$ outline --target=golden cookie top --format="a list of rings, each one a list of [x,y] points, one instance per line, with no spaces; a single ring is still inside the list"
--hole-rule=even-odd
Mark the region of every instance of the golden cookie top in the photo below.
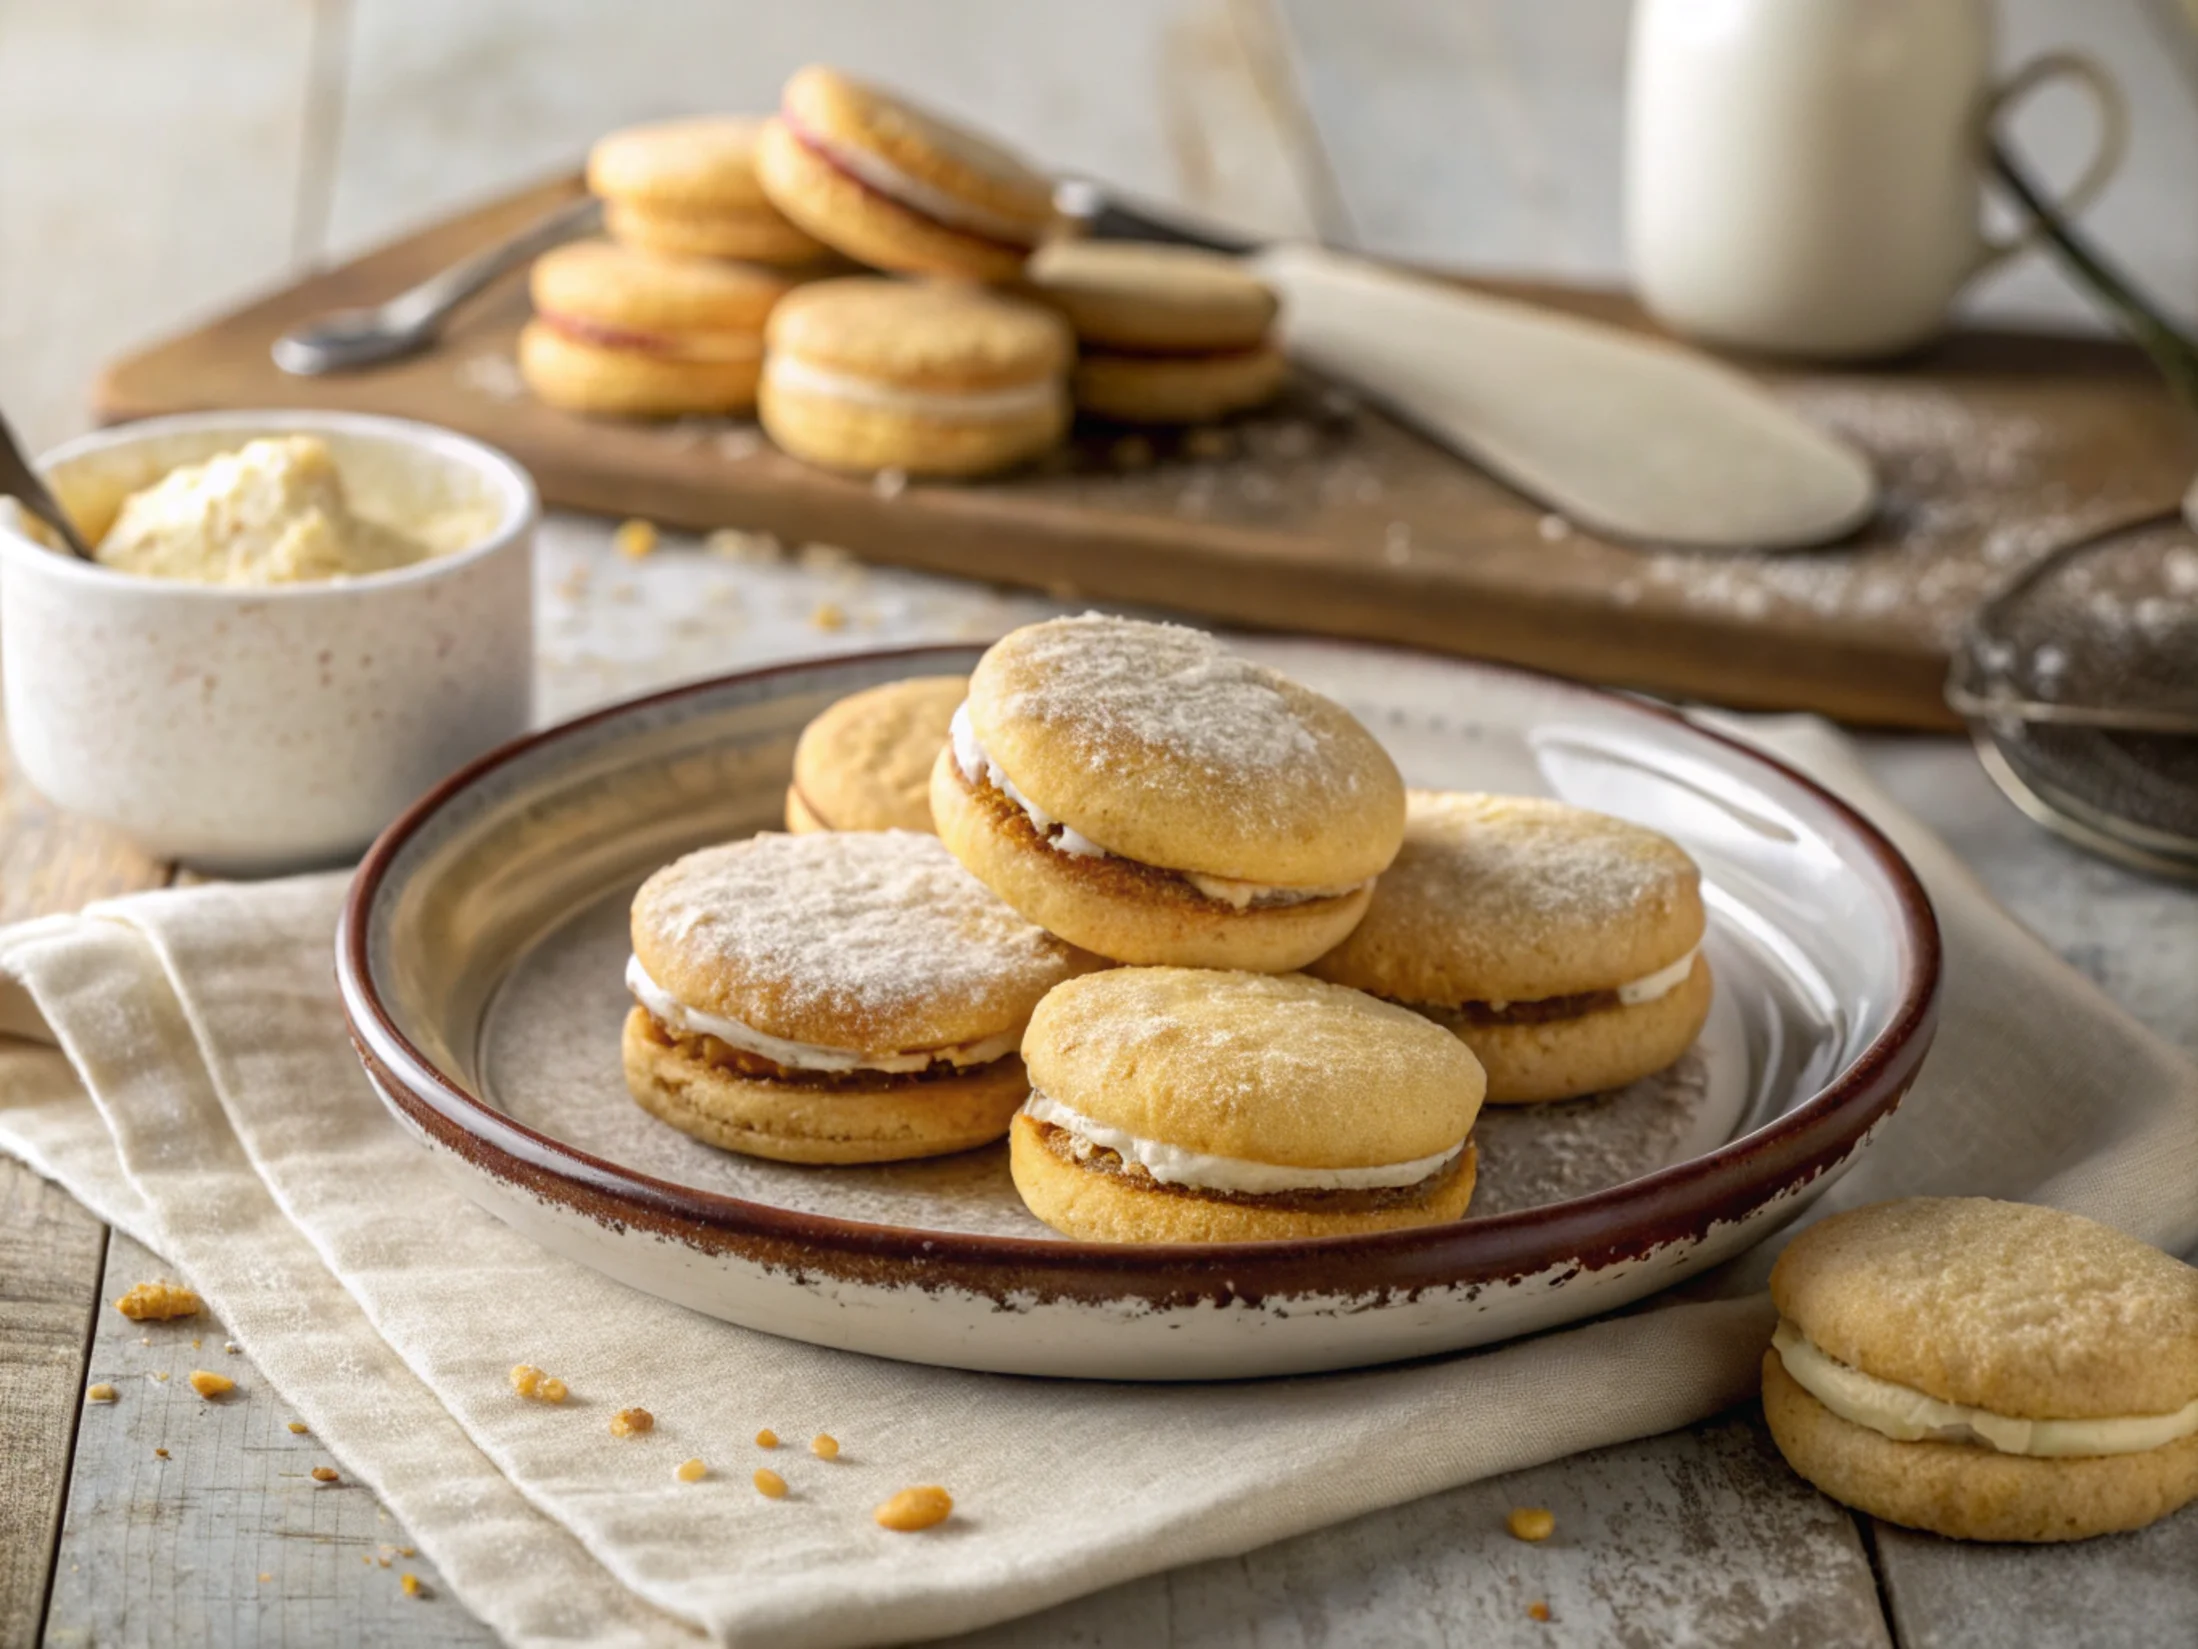
[[[1213,637],[1195,629],[1088,614],[1017,629],[988,650],[971,679],[968,718],[982,749],[1031,802],[1116,855],[1173,870],[1286,886],[1342,885],[1379,874],[1395,855],[1405,823],[1403,783],[1385,750],[1345,708],[1272,670],[1227,653]]]
[[[1029,1023],[1023,1050],[1034,1088],[1101,1124],[1186,1150],[1282,1166],[1316,1168],[1376,1166],[1434,1156],[1455,1149],[1469,1133],[1486,1087],[1479,1063],[1457,1038],[1417,1014],[1308,977],[1176,968],[1122,968],[1077,978],[1048,994]]]
[[[935,837],[900,831],[765,835],[692,853],[652,875],[635,896],[630,919],[634,954],[654,983],[687,1008],[732,1019],[781,1040],[868,1053],[902,1052],[980,1041],[1018,1029],[1047,990],[1095,961],[1017,916],[956,862]]]
[[[586,240],[559,247],[535,261],[529,287],[538,311],[641,332],[675,333],[720,330],[757,333],[781,298],[798,284],[798,277],[758,265],[666,255],[603,240]]]
[[[1045,308],[964,283],[909,281],[857,276],[818,281],[790,295],[772,314],[766,335],[770,348],[816,366],[931,390],[983,389],[1017,385],[1062,373],[1073,357],[1074,343],[1065,323]]]
[[[1278,310],[1276,294],[1237,259],[1195,248],[1132,242],[1058,241],[1039,250],[1025,274],[1034,292],[1065,314],[1081,341],[1123,349],[1198,352],[1244,350],[1262,343]]]
[[[932,765],[946,744],[951,717],[967,692],[967,677],[933,676],[889,682],[839,700],[807,725],[796,747],[793,770],[794,788],[825,827],[837,830],[930,829],[929,782]]]
[[[2060,1210],[1981,1198],[1919,1198],[1869,1205],[1825,1220],[1798,1235],[1780,1257],[1770,1280],[1774,1304],[1820,1351],[1856,1369],[1945,1401],[2015,1418],[2082,1419],[2171,1413],[2198,1399],[2198,1270],[2122,1232]]]
[[[1412,791],[1402,847],[1376,887],[1368,913],[1355,932],[1308,971],[1396,1000],[1432,1005],[1535,1000],[1609,990],[1667,968],[1701,942],[1706,924],[1698,868],[1683,849],[1659,833],[1617,818],[1540,797]]]
[[[594,144],[587,162],[587,181],[591,192],[610,200],[660,211],[696,213],[770,210],[755,171],[756,150],[763,121],[761,117],[703,116],[629,127],[609,134]]]

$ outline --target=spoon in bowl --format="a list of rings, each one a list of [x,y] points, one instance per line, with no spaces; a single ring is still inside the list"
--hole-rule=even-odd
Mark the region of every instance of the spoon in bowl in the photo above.
[[[57,534],[73,554],[89,563],[96,560],[93,552],[27,460],[4,417],[0,417],[0,495],[11,495]]]

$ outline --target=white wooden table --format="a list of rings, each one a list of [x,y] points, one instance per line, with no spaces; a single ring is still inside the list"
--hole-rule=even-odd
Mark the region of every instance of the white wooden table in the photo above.
[[[674,0],[620,8],[584,0],[0,0],[0,403],[34,447],[75,431],[90,374],[116,349],[445,207],[569,163],[599,129],[661,112],[766,105],[786,71],[815,57],[880,74],[984,120],[1048,158],[1264,231],[1300,232],[1464,266],[1615,277],[1623,7],[1617,1],[1117,0],[1106,7]],[[2198,1643],[2198,1516],[2071,1549],[1963,1548],[1856,1520],[1794,1479],[1749,1413],[1433,1497],[1248,1555],[1130,1584],[970,1640],[996,1645],[1668,1643]],[[84,1369],[177,1373],[219,1354],[219,1324],[152,1338],[102,1306],[158,1262],[13,1165],[0,1164],[0,1644],[486,1643],[365,1491],[315,1492],[316,1452],[259,1383],[216,1410],[168,1384],[78,1430]],[[677,539],[638,565],[614,556],[605,524],[558,517],[546,537],[541,602],[545,710],[554,716],[663,682],[806,652],[990,634],[1049,603],[815,556],[756,566]],[[1953,740],[1871,738],[1871,765],[2046,940],[2154,1027],[2198,1054],[2198,900],[2067,852],[2013,814]],[[2198,221],[2183,209],[2198,126],[2198,53],[2168,27],[2173,0],[2104,0],[2083,10],[2024,0],[2008,12],[2011,54],[2081,33],[2132,85],[2140,121],[2133,165],[2102,208],[2101,226],[2172,302],[2198,297]],[[0,772],[0,920],[162,880],[166,870],[42,806]],[[1981,297],[1995,307],[2075,316],[2081,307],[2035,264]],[[2025,132],[2049,158],[2083,146],[2072,111],[2044,106]],[[1556,1511],[1558,1537],[1530,1548],[1503,1533],[1502,1512],[1524,1502]],[[397,1588],[406,1569],[427,1583],[420,1601]]]

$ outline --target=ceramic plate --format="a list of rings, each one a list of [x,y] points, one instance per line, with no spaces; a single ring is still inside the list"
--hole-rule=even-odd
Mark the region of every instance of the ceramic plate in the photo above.
[[[365,1067],[395,1114],[484,1206],[550,1248],[650,1292],[737,1323],[834,1347],[987,1371],[1135,1379],[1228,1378],[1373,1364],[1526,1334],[1618,1307],[1738,1252],[1796,1214],[1844,1170],[1911,1083],[1930,1039],[1939,968],[1937,930],[1925,895],[1894,848],[1841,802],[1772,760],[1641,703],[1509,669],[1336,643],[1244,638],[1239,647],[1348,704],[1385,741],[1414,786],[1545,793],[1659,828],[1702,864],[1718,999],[1700,1042],[1673,1070],[1618,1092],[1558,1105],[1482,1111],[1480,1184],[1467,1220],[1418,1230],[1316,1241],[1204,1246],[1110,1246],[1062,1240],[1022,1210],[999,1148],[920,1163],[848,1169],[780,1165],[716,1151],[652,1119],[626,1097],[619,1064],[626,903],[643,876],[690,848],[776,826],[801,727],[837,696],[892,678],[970,668],[977,649],[944,648],[807,663],[704,682],[606,710],[506,747],[442,785],[388,831],[359,869],[339,939],[340,985]]]

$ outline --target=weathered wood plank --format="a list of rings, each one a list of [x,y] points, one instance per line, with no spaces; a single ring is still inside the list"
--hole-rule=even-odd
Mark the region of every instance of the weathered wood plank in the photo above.
[[[1979,1545],[1954,1542],[1880,1523],[1875,1528],[1875,1548],[1899,1642],[1907,1649],[1999,1649],[2012,1644],[2081,1644],[2087,1649],[2184,1649],[2198,1643],[2198,1514],[2188,1510],[2142,1531],[2060,1546]]]
[[[409,1538],[362,1486],[314,1481],[311,1470],[332,1463],[312,1437],[289,1432],[290,1412],[242,1356],[224,1353],[224,1327],[210,1313],[166,1323],[133,1324],[102,1304],[92,1346],[90,1379],[114,1384],[119,1399],[83,1410],[60,1563],[55,1574],[46,1641],[52,1645],[404,1644],[410,1646],[492,1644],[494,1637],[450,1598],[424,1557],[404,1554]],[[119,1232],[110,1244],[102,1300],[165,1271],[158,1258]],[[218,1400],[201,1399],[187,1383],[194,1367],[236,1378],[237,1390]],[[423,1595],[407,1596],[400,1581],[405,1572],[418,1576]]]
[[[1408,1644],[1483,1649],[1545,1644],[1814,1646],[1889,1644],[1864,1551],[1848,1517],[1788,1473],[1755,1414],[1747,1414],[1473,1485],[1252,1552],[1152,1577],[959,1641],[973,1649],[1033,1649],[1070,1642],[1096,1649],[1216,1649]],[[1515,1506],[1546,1506],[1557,1518],[1554,1537],[1532,1546],[1508,1535],[1505,1514]],[[1546,1623],[1529,1612],[1545,1604]]]

